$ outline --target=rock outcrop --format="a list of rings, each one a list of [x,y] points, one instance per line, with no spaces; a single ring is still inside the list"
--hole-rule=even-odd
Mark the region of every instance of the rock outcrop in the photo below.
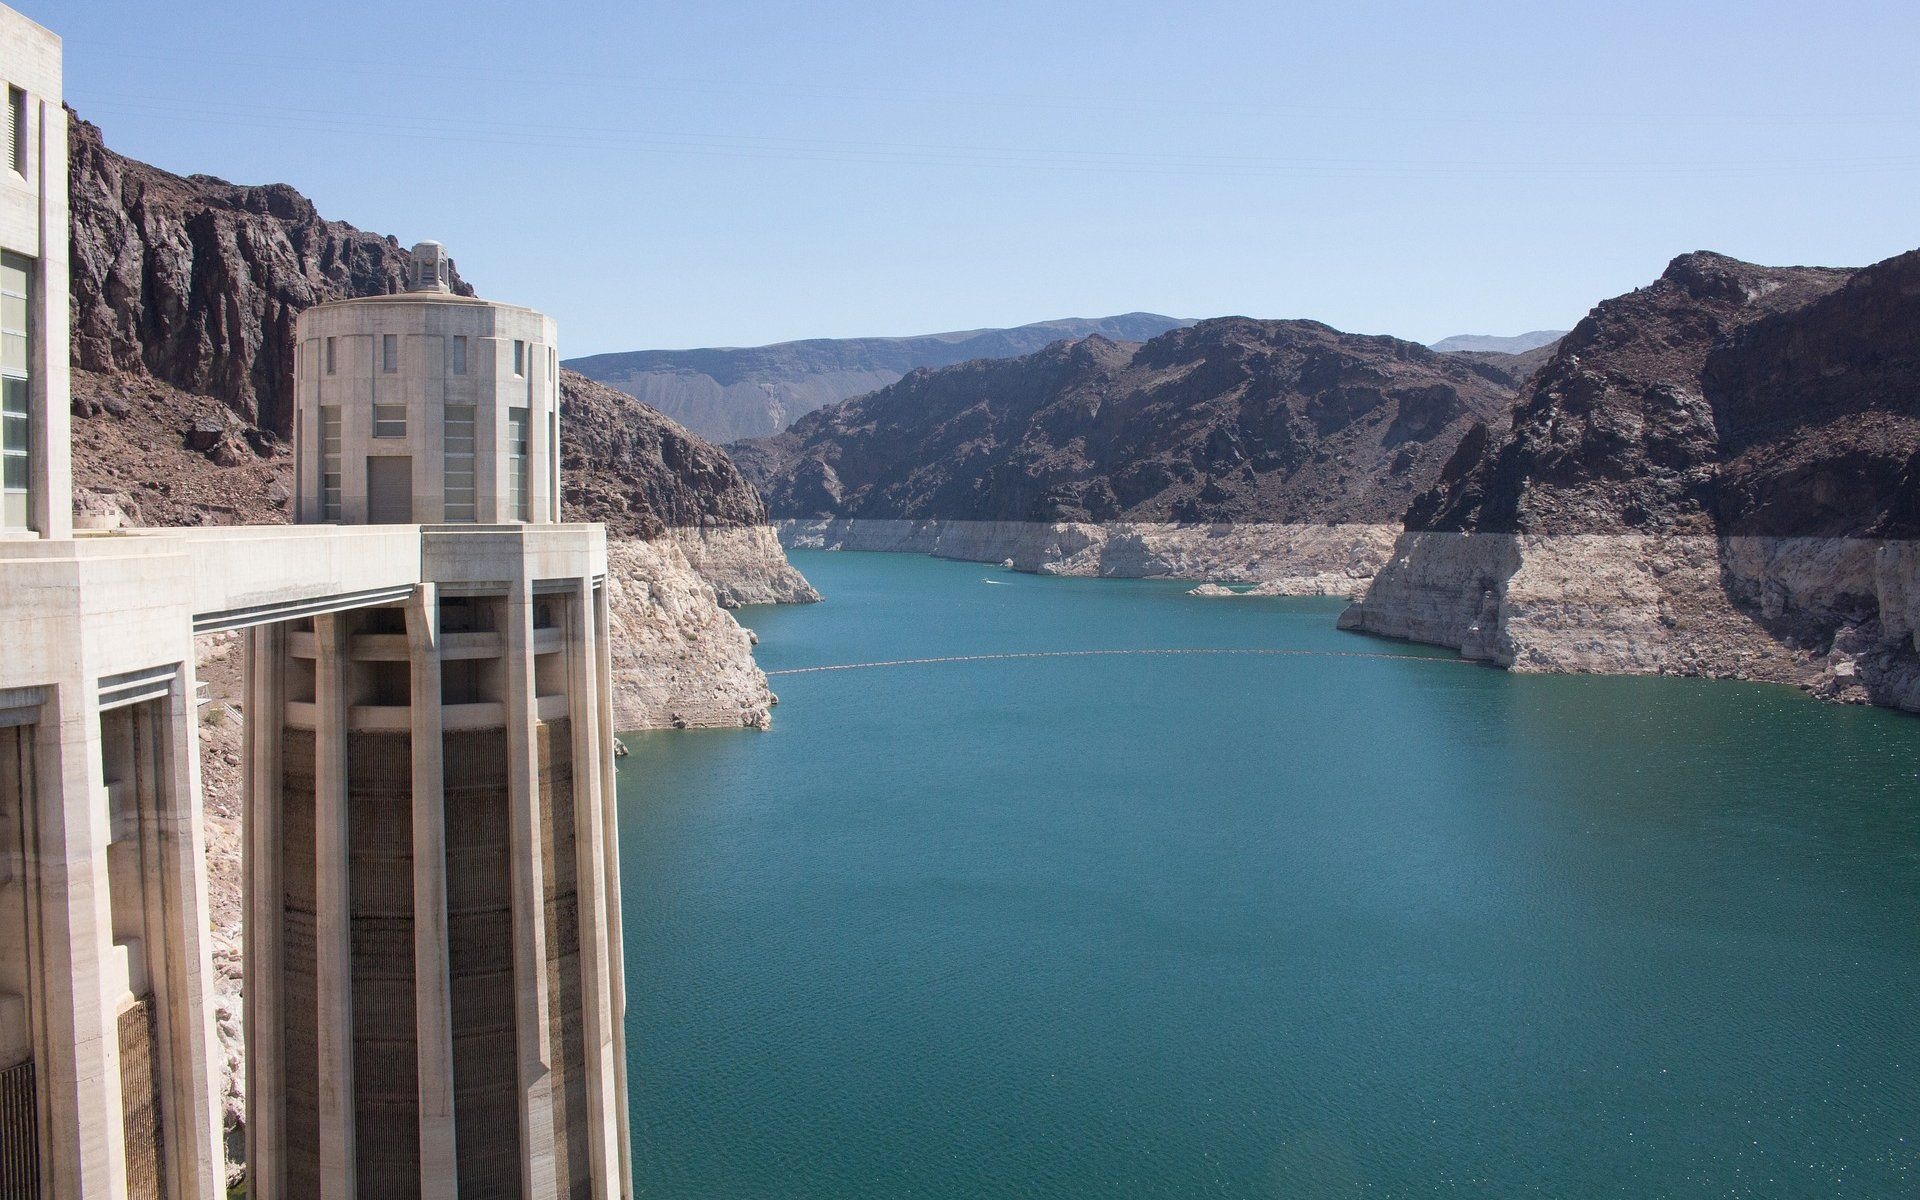
[[[569,360],[565,365],[638,398],[703,437],[720,442],[773,435],[809,411],[889,385],[914,369],[946,366],[977,359],[1018,357],[1060,340],[1097,334],[1121,341],[1143,340],[1188,323],[1156,314],[1134,313],[1102,318],[1070,318],[1005,329],[986,329],[919,336],[804,340],[757,347],[617,352]]]
[[[1433,483],[1467,431],[1501,425],[1514,394],[1513,371],[1391,338],[1347,335],[1314,322],[1222,318],[1174,331],[1137,346],[1094,337],[1056,344],[1024,358],[916,372],[887,389],[810,415],[781,435],[729,447],[794,544],[873,548],[890,541],[983,562],[1011,558],[1024,569],[1254,581],[1292,579],[1299,590],[1348,591],[1379,565],[1408,500]]]
[[[1916,498],[1920,490],[1920,251],[1855,272],[1805,268],[1762,268],[1707,253],[1682,256],[1651,286],[1601,304],[1566,339],[1516,403],[1509,436],[1467,438],[1434,488],[1414,502],[1390,563],[1341,619],[1346,627],[1441,644],[1519,670],[1672,673],[1789,682],[1831,698],[1920,709],[1920,642],[1916,642]]]
[[[752,658],[753,635],[717,606],[713,588],[696,572],[674,539],[610,541],[607,585],[610,619],[610,649],[615,677],[614,724],[621,730],[665,728],[768,728],[774,701],[767,679]]]

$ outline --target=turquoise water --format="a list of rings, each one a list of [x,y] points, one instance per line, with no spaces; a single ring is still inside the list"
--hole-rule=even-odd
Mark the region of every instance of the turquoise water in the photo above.
[[[1920,1191],[1920,720],[1821,705],[1780,688],[1674,680],[1520,677],[1333,629],[1338,601],[1191,598],[1174,583],[1042,579],[912,556],[797,554],[827,603],[748,612],[766,669],[946,656],[1114,648],[1237,648],[1317,653],[1027,658],[778,675],[774,730],[634,735],[620,781],[636,1186],[647,1197],[855,1197],[1900,1196]]]

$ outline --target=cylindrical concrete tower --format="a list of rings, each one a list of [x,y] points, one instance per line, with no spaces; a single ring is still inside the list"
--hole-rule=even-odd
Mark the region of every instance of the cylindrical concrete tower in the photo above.
[[[248,652],[247,1006],[249,1195],[260,1198],[505,1197],[616,1199],[630,1194],[604,539],[599,526],[559,525],[555,324],[534,311],[451,294],[449,264],[437,243],[420,244],[408,293],[318,305],[299,319],[296,446],[300,521],[418,526],[422,583],[404,595],[351,597],[353,607],[255,628]]]
[[[350,524],[545,523],[559,521],[558,366],[554,321],[533,310],[452,294],[450,261],[436,241],[415,245],[409,291],[331,302],[307,310],[298,318],[295,393],[296,521]]]

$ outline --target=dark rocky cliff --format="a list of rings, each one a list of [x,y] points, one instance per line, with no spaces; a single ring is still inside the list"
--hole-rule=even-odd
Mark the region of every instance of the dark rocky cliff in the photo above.
[[[778,436],[729,447],[776,517],[838,517],[1024,521],[1396,522],[1411,497],[1434,483],[1458,440],[1476,423],[1500,424],[1513,399],[1511,375],[1463,356],[1441,354],[1399,339],[1345,334],[1314,322],[1222,318],[1166,333],[1138,346],[1095,337],[1055,344],[1027,357],[919,371],[876,393],[811,414]]]
[[[321,218],[309,200],[287,184],[241,186],[205,175],[179,176],[109,150],[98,127],[70,114],[72,355],[75,366],[93,372],[147,375],[185,391],[219,398],[243,422],[283,440],[290,436],[293,326],[299,311],[325,300],[399,291],[411,259],[396,239]],[[455,291],[473,294],[455,272]]]
[[[1751,365],[1742,382],[1738,355],[1761,356],[1763,346],[1790,343],[1805,309],[1849,281],[1845,269],[1759,267],[1709,252],[1677,257],[1654,284],[1603,302],[1560,342],[1550,362],[1530,380],[1513,410],[1507,438],[1472,438],[1448,466],[1439,485],[1412,504],[1406,525],[1412,530],[1517,532],[1546,534],[1711,533],[1719,527],[1723,461],[1734,446],[1725,439],[1751,404],[1733,394],[1781,364]],[[1712,355],[1721,354],[1715,398],[1710,396],[1703,375]],[[1741,334],[1755,324],[1753,350]],[[1764,422],[1748,421],[1751,438]],[[1780,512],[1785,527],[1800,523]]]
[[[1701,382],[1714,415],[1723,457],[1716,497],[1716,514],[1722,531],[1740,535],[1920,538],[1920,251],[1913,251],[1860,270],[1839,287],[1800,308],[1759,319],[1725,338],[1708,353]]]
[[[1797,684],[1822,697],[1920,710],[1920,483],[1920,251],[1857,270],[1760,267],[1705,252],[1680,256],[1654,283],[1598,305],[1519,395],[1508,437],[1469,435],[1432,489],[1413,503],[1392,560],[1342,618],[1343,626],[1446,645],[1517,669],[1729,676]]]
[[[671,527],[713,529],[766,524],[766,511],[760,497],[725,453],[634,398],[563,368],[561,374],[562,412],[563,516],[568,520],[606,523],[609,537],[655,538]]]

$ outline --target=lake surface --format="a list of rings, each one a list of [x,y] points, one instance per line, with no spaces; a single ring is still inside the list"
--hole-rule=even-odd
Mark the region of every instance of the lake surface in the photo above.
[[[646,1197],[890,1197],[1901,1196],[1920,1190],[1920,719],[1818,704],[1782,688],[1679,680],[1521,677],[1332,628],[1340,601],[1191,598],[1180,583],[1048,579],[906,555],[794,554],[828,601],[818,606],[748,610],[764,668],[1089,649],[1241,649],[1287,653],[1013,658],[778,675],[774,730],[632,735],[619,778],[636,1187]]]

